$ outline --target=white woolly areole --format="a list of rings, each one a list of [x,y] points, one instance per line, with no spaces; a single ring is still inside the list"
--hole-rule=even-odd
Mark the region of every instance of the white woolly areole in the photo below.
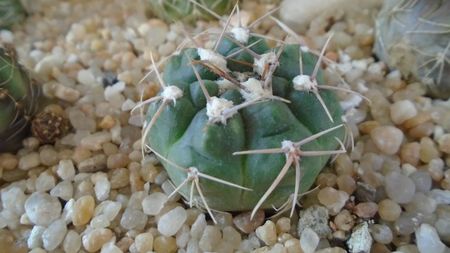
[[[270,91],[263,88],[263,84],[261,81],[254,78],[250,78],[246,81],[241,83],[241,85],[245,88],[240,91],[240,92],[246,101],[249,101],[257,99],[263,97],[267,97],[272,95]]]
[[[213,51],[208,49],[199,48],[198,47],[197,52],[201,60],[208,61],[212,63],[214,65],[222,70],[227,71],[228,71],[226,59],[221,55]]]
[[[222,78],[221,78],[214,81],[218,84],[219,88],[219,93],[221,94],[227,91],[228,90],[236,89],[236,85],[229,81],[229,80]]]
[[[315,80],[311,80],[310,76],[306,75],[298,75],[292,80],[294,89],[301,91],[311,91],[316,89],[317,85],[316,81]]]
[[[161,94],[164,100],[172,100],[174,103],[175,105],[177,99],[183,96],[183,91],[179,88],[176,86],[169,86],[165,88],[164,88]]]
[[[240,27],[233,27],[231,30],[232,36],[241,43],[243,44],[247,44],[250,36],[250,32],[248,28]]]
[[[262,54],[259,59],[257,59],[255,58],[253,66],[254,71],[260,75],[261,75],[264,73],[265,67],[266,65],[271,64],[277,64],[278,62],[277,55],[274,53],[276,52],[268,52],[270,53]]]
[[[233,107],[233,102],[229,100],[223,98],[219,98],[214,96],[208,102],[206,106],[206,114],[208,117],[210,122],[216,123],[219,122],[226,124],[226,120],[234,115],[237,111],[229,111],[229,113],[224,113],[226,109],[227,110]]]
[[[291,141],[287,140],[283,140],[281,144],[282,144],[282,150],[287,153],[291,153],[296,151],[298,149],[294,146],[296,145]]]

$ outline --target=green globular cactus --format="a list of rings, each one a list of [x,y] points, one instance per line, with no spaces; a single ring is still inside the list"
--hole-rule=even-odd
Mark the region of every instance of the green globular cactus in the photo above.
[[[0,0],[0,29],[4,28],[8,28],[14,24],[15,23],[23,19],[25,15],[25,11],[19,0]]]
[[[148,110],[143,132],[143,144],[157,156],[167,171],[176,191],[180,193],[191,203],[196,203],[208,210],[237,211],[253,209],[253,215],[258,209],[285,206],[294,208],[300,193],[305,193],[313,184],[321,169],[325,166],[331,155],[345,152],[342,142],[345,132],[342,122],[342,112],[339,102],[330,87],[323,84],[323,78],[319,67],[321,59],[310,53],[303,47],[294,44],[271,48],[260,38],[249,36],[248,29],[232,28],[232,34],[218,40],[214,49],[193,48],[185,49],[168,60],[162,76],[154,66],[162,88],[161,94],[140,104],[152,103]]]
[[[153,14],[169,22],[177,21],[180,20],[188,22],[192,22],[201,19],[208,19],[215,18],[214,15],[222,15],[229,12],[234,3],[233,1],[227,0],[147,0],[149,7],[149,11]]]
[[[400,1],[394,0],[386,0],[376,20],[376,41],[374,50],[377,56],[391,67],[398,69],[405,76],[411,76],[416,78],[428,86],[432,95],[439,97],[446,98],[450,97],[450,17],[449,13],[450,7],[450,1],[446,0],[404,0]]]
[[[40,89],[22,66],[17,63],[14,53],[11,49],[0,48],[0,152],[12,152],[20,148],[22,139],[26,136],[29,130],[29,123],[32,117],[38,109],[39,103]]]

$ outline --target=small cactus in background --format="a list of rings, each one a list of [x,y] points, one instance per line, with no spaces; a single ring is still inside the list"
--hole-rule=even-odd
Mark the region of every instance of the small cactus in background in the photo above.
[[[450,97],[450,17],[449,13],[450,7],[450,1],[446,0],[416,0],[412,1],[404,0],[400,1],[392,0],[386,0],[377,18],[375,27],[376,37],[376,41],[374,50],[377,56],[391,67],[396,68],[405,76],[412,76],[418,79],[428,86],[431,93],[435,96],[445,98]]]
[[[18,64],[12,49],[8,49],[0,48],[0,152],[11,152],[17,150],[21,145],[21,140],[25,137],[28,132],[30,119],[37,111],[39,104],[40,89],[22,66]]]
[[[151,103],[147,113],[147,120],[144,125],[142,138],[143,150],[153,151],[167,171],[175,189],[172,194],[179,192],[191,205],[195,204],[208,210],[213,220],[212,209],[223,211],[239,211],[253,209],[252,216],[260,209],[276,207],[284,211],[290,209],[292,215],[300,195],[310,188],[321,170],[332,155],[346,152],[342,142],[345,137],[345,128],[343,124],[343,113],[333,90],[343,90],[337,87],[324,85],[320,67],[325,49],[317,57],[306,48],[297,44],[286,44],[280,40],[281,45],[271,49],[262,37],[248,30],[263,19],[258,19],[248,26],[237,25],[229,29],[231,17],[227,20],[222,20],[225,26],[212,49],[206,49],[197,44],[195,48],[184,49],[169,59],[161,75],[153,61],[153,69],[162,87],[161,94],[140,103],[138,107]]]
[[[214,18],[214,14],[222,15],[228,13],[231,8],[234,2],[230,0],[147,0],[149,5],[149,11],[153,14],[169,22],[177,21],[180,20],[190,22],[195,21],[199,19],[209,19]]]
[[[0,0],[0,29],[4,28],[8,28],[25,17],[25,11],[19,0]]]

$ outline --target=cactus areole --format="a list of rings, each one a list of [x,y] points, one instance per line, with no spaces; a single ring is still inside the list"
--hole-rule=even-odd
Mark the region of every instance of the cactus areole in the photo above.
[[[342,112],[336,97],[332,91],[322,90],[298,82],[300,76],[309,76],[312,83],[323,83],[323,77],[318,67],[313,77],[318,57],[301,50],[299,45],[285,45],[271,49],[265,42],[254,37],[249,38],[246,49],[229,37],[222,40],[215,50],[188,48],[169,58],[160,81],[163,85],[162,93],[148,109],[143,140],[146,146],[155,153],[167,171],[177,191],[189,201],[221,211],[236,211],[263,208],[279,207],[310,188],[332,154],[342,153],[338,145],[345,136],[341,118]]]

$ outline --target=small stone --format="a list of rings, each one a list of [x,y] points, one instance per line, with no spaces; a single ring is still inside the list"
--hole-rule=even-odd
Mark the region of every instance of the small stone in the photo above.
[[[153,250],[153,242],[154,238],[152,233],[146,232],[148,233],[142,233],[136,236],[135,241],[134,239],[134,244],[136,248],[136,250],[140,253],[145,253]]]
[[[403,132],[399,129],[395,127],[391,126],[381,126],[372,130],[370,134],[372,140],[378,149],[385,154],[392,155],[397,153],[402,143],[404,136]]]
[[[5,170],[12,170],[16,168],[19,163],[19,161],[15,155],[8,153],[3,153],[1,154],[0,155],[0,168],[4,169]]]
[[[300,218],[298,224],[298,234],[300,237],[302,232],[306,227],[310,228],[321,238],[325,238],[331,233],[331,229],[328,225],[328,221],[329,217],[328,210],[327,208],[320,206],[317,205],[310,207],[300,213]]]
[[[233,220],[234,225],[241,231],[244,233],[248,234],[252,232],[264,222],[265,215],[264,211],[260,210],[258,210],[255,214],[252,220],[251,217],[251,212],[248,212],[242,213],[234,217]]]
[[[434,159],[438,159],[440,156],[439,151],[435,144],[433,140],[428,137],[422,137],[420,141],[420,160],[425,163],[429,163],[430,162]]]
[[[221,233],[219,228],[215,226],[208,225],[203,232],[201,239],[200,237],[199,245],[200,249],[204,251],[210,251],[208,252],[214,251],[214,249],[219,243],[221,239]]]
[[[108,221],[113,221],[120,211],[122,207],[122,206],[119,202],[109,201],[111,200],[107,200],[102,202],[95,208],[94,215],[96,216],[101,215],[105,215]]]
[[[46,229],[46,227],[42,226],[35,225],[32,229],[27,240],[27,244],[28,248],[32,249],[34,248],[41,247],[42,245],[42,235]]]
[[[66,235],[63,242],[63,248],[64,252],[69,253],[77,253],[79,250],[81,246],[81,237],[77,232],[73,230],[69,230]]]
[[[43,232],[42,237],[43,244],[45,249],[49,251],[51,251],[55,249],[62,243],[65,236],[67,232],[67,229],[65,221],[61,219],[59,219],[50,224],[47,229]]]
[[[54,187],[55,187],[55,178],[49,172],[45,171],[46,172],[41,173],[37,179],[36,180],[36,185],[35,187],[36,191],[40,191],[43,192],[48,191]]]
[[[256,229],[256,234],[260,240],[261,239],[266,245],[270,246],[275,244],[277,240],[276,226],[275,225],[272,221],[268,220],[264,223],[264,224]]]
[[[343,191],[350,195],[353,194],[353,193],[356,189],[357,188],[356,183],[352,176],[348,175],[340,175],[336,180],[339,190]]]
[[[58,154],[55,149],[48,147],[44,147],[46,148],[42,148],[39,153],[41,163],[44,165],[48,166],[52,166],[57,164],[59,160],[58,158]],[[1,168],[1,164],[0,166]]]
[[[143,230],[146,225],[148,217],[140,210],[133,209],[131,208],[127,208],[124,212],[120,221],[120,225],[124,228],[130,230]]]
[[[414,166],[415,166],[419,163],[420,157],[420,144],[417,142],[411,142],[405,144],[401,147],[400,154],[400,158],[401,156],[402,163],[408,163]]]
[[[337,190],[331,187],[325,187],[319,191],[318,195],[317,195],[319,202],[328,208],[330,212],[330,214],[335,215],[336,214],[343,208],[349,197],[349,196],[346,192],[340,191]]]
[[[385,178],[385,187],[386,193],[389,198],[400,204],[407,203],[411,201],[414,195],[415,191],[415,185],[413,181],[408,177],[397,172],[390,172]]]
[[[429,173],[425,171],[416,171],[409,176],[410,178],[414,183],[416,188],[416,192],[425,192],[423,193],[429,192],[432,186],[432,179]]]
[[[110,241],[113,236],[113,232],[111,230],[104,228],[100,228],[98,229],[94,229],[88,232],[82,236],[82,242],[84,249],[88,251],[89,252],[95,252],[100,250],[103,245],[109,241]]]
[[[106,156],[103,154],[98,154],[79,163],[78,168],[79,172],[94,172],[105,169],[106,167]]]
[[[112,170],[108,173],[109,175],[111,185],[111,189],[118,189],[126,186],[129,185],[130,181],[130,173],[128,169],[126,168],[118,168],[120,169],[116,169]]]
[[[40,158],[39,153],[35,152],[31,152],[31,153],[25,155],[21,157],[20,158],[18,166],[20,170],[28,170],[32,168],[36,167],[40,165]]]
[[[18,187],[11,187],[8,189],[3,189],[1,192],[1,202],[3,210],[9,210],[19,215],[23,214],[25,210],[24,205],[27,199],[27,197],[22,189]]]
[[[328,247],[330,248],[321,249],[315,252],[318,253],[347,253],[347,251],[339,247]]]
[[[450,154],[450,134],[445,134],[438,138],[439,149],[440,151],[446,153],[446,154]]]
[[[73,197],[73,193],[74,191],[72,183],[68,181],[63,181],[59,183],[52,189],[51,188],[50,195],[52,196],[60,198],[66,201],[67,201]]]
[[[34,224],[44,226],[48,225],[60,217],[62,208],[60,203],[58,199],[49,195],[49,194],[41,192],[35,192],[26,200],[25,205],[25,211],[30,221]]]
[[[77,101],[81,95],[79,91],[70,87],[68,87],[58,83],[55,87],[54,92],[55,97],[68,102],[73,103]]]
[[[356,205],[354,209],[354,212],[358,217],[363,218],[370,218],[374,217],[378,210],[378,206],[376,203],[372,202],[364,202]]]
[[[282,217],[276,221],[276,225],[277,231],[278,234],[287,233],[291,230],[291,220],[288,218],[286,217]]]
[[[228,227],[223,228],[222,232],[223,234],[223,241],[224,241],[233,246],[233,249],[237,249],[240,244],[242,240],[241,235],[236,229],[231,226],[226,226]]]
[[[393,238],[393,234],[389,226],[382,224],[376,224],[370,227],[370,231],[374,240],[379,243],[386,244],[388,244],[392,242]]]
[[[59,177],[63,180],[73,180],[73,179],[75,175],[75,169],[72,160],[61,160],[58,165],[56,172]]]
[[[356,190],[355,195],[357,201],[362,202],[371,202],[375,201],[376,195],[376,189],[372,186],[369,184],[368,184],[361,182],[357,182]]]
[[[101,132],[97,132],[93,134],[87,136],[81,139],[81,146],[88,149],[92,151],[97,151],[102,149],[102,144],[106,143],[111,141],[111,133],[109,132],[103,131]]]
[[[107,168],[111,169],[124,168],[130,163],[130,160],[126,154],[120,153],[116,153],[118,154],[113,154],[107,157]]]
[[[427,196],[423,193],[421,192],[417,192],[414,196],[412,200],[412,201],[405,205],[405,207],[406,211],[413,212],[418,212],[424,214],[431,214],[436,210],[437,206],[437,201],[432,198]]]
[[[105,173],[98,173],[93,176],[94,179],[92,180],[95,185],[94,188],[94,190],[97,200],[102,201],[108,199],[110,192],[111,186],[109,181]]]
[[[305,228],[302,232],[300,236],[300,241],[301,249],[302,249],[304,253],[314,253],[316,249],[319,244],[320,239],[318,235],[310,228]]]
[[[94,75],[91,70],[87,69],[82,69],[78,71],[77,77],[77,81],[82,84],[89,86],[94,86],[92,85],[96,84],[96,80]]]
[[[394,123],[398,125],[411,118],[412,118],[418,114],[417,110],[415,107],[414,103],[409,100],[401,100],[396,102],[390,106],[390,113],[391,119]]]
[[[95,201],[93,197],[88,195],[79,198],[75,203],[73,207],[72,220],[73,224],[76,226],[81,226],[87,224],[90,220],[92,218],[95,206]]]
[[[350,231],[353,227],[355,223],[355,219],[354,218],[348,210],[344,209],[339,214],[335,216],[334,221],[334,223],[338,229],[346,232]]]
[[[352,253],[366,253],[370,252],[371,247],[373,241],[368,228],[368,224],[366,222],[362,222],[364,223],[360,224],[354,228],[350,238],[347,242],[347,244],[349,248],[349,252]]]
[[[187,215],[185,209],[181,207],[176,207],[162,216],[161,217],[158,222],[158,230],[162,235],[167,236],[172,236],[176,234],[181,227],[185,222],[187,218]]]
[[[175,238],[171,237],[161,236],[159,236],[155,238],[154,243],[154,250],[155,252],[168,253],[173,253],[177,252],[177,247]]]
[[[420,253],[426,253],[430,252],[437,253],[442,253],[446,252],[447,248],[441,241],[437,233],[435,228],[428,224],[424,223],[416,230],[415,234],[418,248]]]
[[[197,239],[198,241],[203,233],[203,232],[207,225],[206,218],[205,220],[205,216],[202,212],[201,214],[199,214],[193,224],[192,223],[190,234],[193,239]]]
[[[99,127],[106,130],[110,129],[114,126],[116,122],[112,116],[110,115],[106,115],[101,121],[99,124]]]
[[[108,242],[102,246],[100,253],[123,253],[123,251],[118,247],[114,244],[114,241],[110,241]]]

